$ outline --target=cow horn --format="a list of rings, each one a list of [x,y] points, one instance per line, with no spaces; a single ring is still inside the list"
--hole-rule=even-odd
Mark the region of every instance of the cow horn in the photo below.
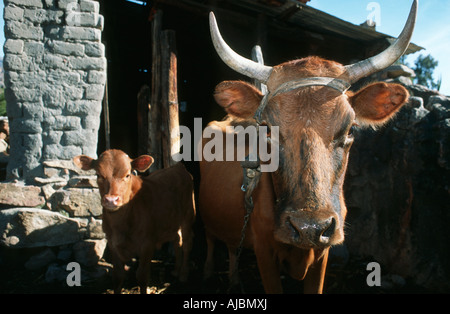
[[[220,57],[229,67],[238,72],[249,77],[257,80],[263,83],[266,83],[272,71],[272,67],[266,66],[241,56],[232,50],[223,39],[219,31],[215,17],[213,12],[210,12],[209,18],[211,35],[214,46],[217,52]]]
[[[346,72],[348,75],[351,82],[354,83],[360,79],[382,70],[388,67],[394,63],[404,54],[408,47],[414,30],[416,20],[418,4],[418,0],[414,0],[410,12],[407,22],[402,32],[396,41],[388,48],[379,54],[370,58],[351,65],[346,66]]]

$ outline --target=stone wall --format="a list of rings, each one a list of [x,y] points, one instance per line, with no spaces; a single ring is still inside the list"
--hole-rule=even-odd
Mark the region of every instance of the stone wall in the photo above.
[[[450,98],[420,86],[412,85],[407,75],[389,79],[404,83],[412,95],[410,101],[391,122],[377,130],[368,129],[355,131],[355,142],[351,150],[345,188],[348,213],[345,245],[352,256],[371,260],[380,263],[382,275],[393,274],[403,277],[406,282],[434,291],[448,292],[450,288],[450,234],[448,230],[450,217]]]
[[[10,126],[9,143],[10,147],[6,181],[0,184],[0,246],[10,249],[26,249],[36,248],[40,251],[27,260],[25,266],[27,270],[46,269],[46,281],[64,281],[67,275],[66,264],[75,261],[83,266],[83,276],[98,276],[104,273],[104,269],[99,269],[97,263],[102,256],[106,245],[102,228],[100,196],[96,183],[95,173],[80,170],[73,165],[72,158],[80,153],[96,157],[98,135],[106,78],[105,46],[100,42],[104,19],[99,13],[98,1],[76,0],[4,0],[5,37],[4,56],[7,109]]]
[[[7,170],[7,178],[24,180],[28,183],[34,184],[35,177],[47,178],[55,173],[45,173],[44,161],[55,160],[69,160],[80,153],[96,157],[98,135],[106,75],[106,63],[104,46],[101,42],[101,33],[103,26],[103,18],[99,13],[99,5],[97,1],[78,0],[5,0],[5,8],[4,12],[6,41],[4,47],[5,56],[4,60],[7,108],[10,125],[10,158]]]

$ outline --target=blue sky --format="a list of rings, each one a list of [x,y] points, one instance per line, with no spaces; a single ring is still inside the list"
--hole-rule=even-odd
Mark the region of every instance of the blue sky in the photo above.
[[[439,65],[435,71],[435,78],[442,76],[441,94],[450,95],[450,0],[420,0],[417,24],[412,40],[416,44],[427,49],[408,57],[408,62],[412,65],[415,59],[421,54],[430,54],[439,61]],[[308,5],[328,13],[342,19],[358,25],[365,21],[373,9],[368,9],[369,3],[376,3],[380,9],[379,16],[380,25],[377,25],[377,31],[396,37],[400,34],[408,15],[413,0],[379,0],[375,1],[367,0],[311,0]],[[4,40],[4,33],[0,30],[0,45],[3,46]],[[3,14],[4,1],[0,1],[0,12]],[[0,28],[3,29],[3,18],[0,18]],[[0,55],[3,56],[3,51],[1,48]]]
[[[419,0],[419,8],[416,27],[413,35],[412,42],[426,49],[419,52],[408,57],[407,60],[411,66],[420,54],[431,54],[439,63],[434,75],[436,79],[442,76],[442,84],[440,92],[446,95],[450,95],[450,0]],[[380,0],[376,1],[364,0],[311,0],[308,5],[352,23],[358,25],[365,21],[373,9],[368,10],[369,3],[374,2],[378,4],[380,9],[379,14],[381,25],[377,25],[376,30],[382,33],[397,37],[402,30],[408,16],[413,0]]]

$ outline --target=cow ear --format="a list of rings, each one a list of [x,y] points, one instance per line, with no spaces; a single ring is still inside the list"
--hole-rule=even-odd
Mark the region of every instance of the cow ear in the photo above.
[[[214,98],[219,105],[224,108],[227,113],[233,116],[241,118],[249,118],[253,116],[260,103],[263,96],[259,90],[251,84],[241,81],[225,81],[216,86],[214,94]]]
[[[79,168],[86,171],[89,170],[93,169],[95,164],[95,160],[92,158],[84,155],[80,155],[73,158],[73,160],[74,164]]]
[[[378,126],[390,120],[408,100],[409,94],[407,90],[402,86],[398,84],[376,83],[364,88],[355,94],[349,99],[355,112],[357,122],[363,125]]]
[[[150,168],[154,161],[153,157],[152,157],[148,155],[142,155],[132,161],[131,164],[132,168],[140,172],[144,172],[148,169]]]

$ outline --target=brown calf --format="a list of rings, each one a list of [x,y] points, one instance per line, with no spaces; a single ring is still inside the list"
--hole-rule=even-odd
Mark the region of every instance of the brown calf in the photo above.
[[[343,195],[343,186],[350,148],[353,142],[352,127],[379,126],[389,120],[407,102],[409,95],[406,89],[396,84],[376,83],[368,86],[356,93],[347,91],[351,84],[394,63],[406,50],[413,31],[417,7],[417,0],[413,4],[407,24],[399,39],[384,52],[367,60],[348,66],[316,57],[309,57],[284,63],[273,67],[261,65],[236,54],[223,40],[219,32],[213,14],[210,18],[211,32],[215,48],[224,62],[236,71],[267,84],[268,94],[264,99],[262,94],[250,84],[237,81],[220,83],[216,88],[215,99],[228,113],[228,120],[210,123],[211,127],[222,131],[224,144],[226,140],[227,126],[243,125],[266,126],[269,131],[277,126],[279,133],[278,146],[279,166],[277,170],[263,173],[253,194],[254,207],[245,235],[244,246],[254,250],[264,289],[268,293],[282,293],[280,272],[284,271],[299,280],[305,279],[305,292],[322,293],[329,247],[344,242],[344,224],[347,211]],[[210,161],[202,160],[200,166],[199,210],[206,229],[208,250],[204,276],[210,276],[213,269],[213,250],[215,238],[225,242],[229,250],[231,283],[237,284],[236,251],[240,243],[246,210],[244,202],[244,194],[240,188],[243,183],[243,171],[239,161]],[[227,150],[238,151],[239,147],[233,142],[233,146],[224,148],[224,160]],[[211,140],[203,139],[203,148]]]
[[[136,170],[142,172],[147,170],[153,162],[153,157],[146,155],[141,156],[133,160],[120,150],[109,150],[101,154],[98,160],[82,155],[74,158],[74,163],[84,170],[94,169],[97,174],[103,209],[103,228],[110,248],[113,254],[113,263],[114,293],[120,293],[125,275],[125,263],[134,258],[139,258],[139,264],[136,275],[141,293],[146,293],[150,268],[150,262],[155,250],[160,248],[165,242],[173,241],[176,253],[176,259],[175,274],[179,276],[180,281],[186,281],[189,273],[189,255],[192,247],[193,235],[192,226],[195,216],[195,208],[193,196],[193,186],[192,177],[181,163],[169,168],[158,170],[143,178],[133,175],[132,171]]]

